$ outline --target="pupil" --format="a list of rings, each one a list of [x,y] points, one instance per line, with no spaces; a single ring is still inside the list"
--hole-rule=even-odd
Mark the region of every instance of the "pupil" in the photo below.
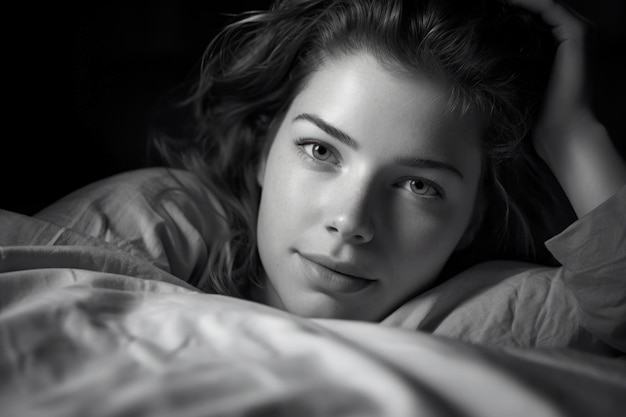
[[[322,157],[326,156],[327,152],[327,149],[324,147],[320,145],[315,145],[314,150],[315,153]]]

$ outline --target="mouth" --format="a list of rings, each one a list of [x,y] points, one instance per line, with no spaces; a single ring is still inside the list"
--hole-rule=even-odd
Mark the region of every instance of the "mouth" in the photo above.
[[[309,282],[323,290],[334,293],[346,294],[358,292],[366,288],[377,281],[367,276],[362,269],[352,263],[340,262],[335,261],[328,257],[318,255],[298,253],[304,272],[306,278]]]

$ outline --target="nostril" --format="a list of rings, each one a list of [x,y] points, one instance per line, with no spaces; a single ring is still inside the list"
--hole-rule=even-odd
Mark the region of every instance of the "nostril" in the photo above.
[[[331,226],[327,226],[326,229],[330,232],[337,233],[338,231],[339,230],[335,227]]]

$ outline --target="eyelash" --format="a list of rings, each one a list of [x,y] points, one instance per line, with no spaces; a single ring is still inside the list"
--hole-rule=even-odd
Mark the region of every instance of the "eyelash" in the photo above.
[[[335,159],[340,160],[338,153],[333,147],[321,141],[312,139],[302,138],[297,138],[294,142],[299,149],[299,155],[305,158],[309,162],[311,162],[325,166],[331,165],[332,166],[340,166],[340,163],[327,162],[323,160],[316,158],[304,149],[307,145],[319,146],[325,148]]]
[[[430,180],[420,177],[415,178],[411,178],[400,181],[396,184],[397,187],[407,189],[403,185],[412,181],[416,181],[423,182],[427,186],[432,188],[436,194],[436,195],[431,196],[419,194],[414,192],[409,189],[407,191],[421,198],[433,199],[436,198],[441,199],[445,199],[446,195],[444,189],[436,183]]]
[[[333,156],[339,161],[338,152],[333,147],[321,141],[312,139],[302,138],[297,138],[294,142],[299,149],[299,155],[306,159],[307,161],[324,166],[341,166],[337,163],[328,162],[316,158],[308,152],[304,150],[304,147],[308,145],[320,146],[325,148]],[[441,199],[445,199],[445,192],[443,188],[436,183],[423,177],[413,177],[397,182],[396,185],[399,188],[405,188],[403,184],[413,181],[420,181],[434,190],[437,195],[431,196],[421,195],[408,189],[409,192],[421,198],[432,199],[436,198]]]

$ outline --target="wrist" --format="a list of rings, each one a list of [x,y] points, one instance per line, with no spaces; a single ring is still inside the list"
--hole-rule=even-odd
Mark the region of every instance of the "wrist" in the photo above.
[[[589,111],[580,111],[575,117],[571,117],[567,122],[553,123],[542,123],[535,128],[533,145],[537,153],[552,170],[559,169],[558,164],[562,163],[563,156],[586,147],[593,143],[598,144],[601,142],[611,142],[608,133],[604,125],[598,121],[596,117]]]
[[[616,193],[626,182],[626,165],[614,146],[605,127],[594,117],[581,116],[577,121],[571,123],[564,129],[543,130],[541,135],[551,135],[542,138],[542,143],[536,146],[537,151],[555,175],[578,216],[581,217],[594,209]]]

